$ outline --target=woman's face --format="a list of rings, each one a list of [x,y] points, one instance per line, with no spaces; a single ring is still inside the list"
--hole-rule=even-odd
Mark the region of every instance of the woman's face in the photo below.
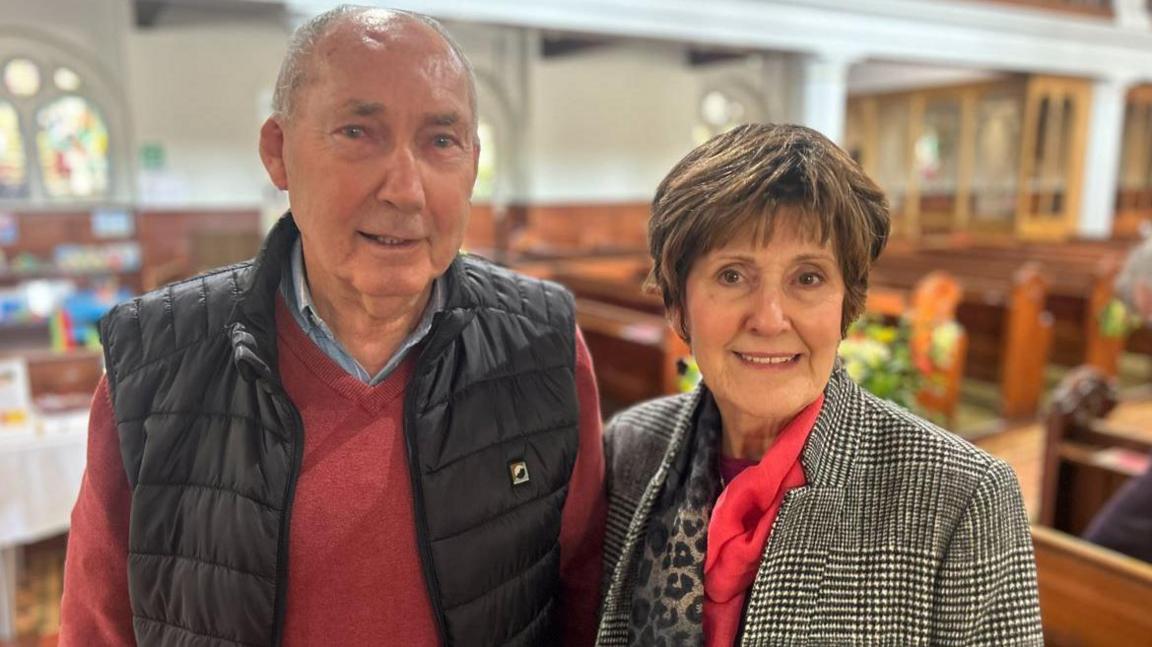
[[[725,425],[748,430],[769,427],[774,433],[821,394],[830,377],[841,336],[842,305],[845,293],[842,273],[831,247],[808,241],[799,228],[800,218],[779,212],[772,237],[766,245],[758,245],[751,235],[737,235],[730,243],[697,259],[688,276],[686,286],[686,322],[693,352],[705,382],[717,400]]]

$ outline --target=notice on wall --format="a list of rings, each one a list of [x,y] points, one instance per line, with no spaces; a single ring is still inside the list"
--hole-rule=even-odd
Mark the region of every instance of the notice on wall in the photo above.
[[[22,427],[28,424],[31,411],[31,395],[29,385],[27,366],[25,360],[18,359],[0,359],[0,430],[12,427]]]
[[[97,238],[127,238],[133,236],[135,232],[135,225],[133,215],[128,209],[122,209],[103,208],[93,210],[91,214],[91,228],[93,236]]]
[[[19,242],[19,222],[15,214],[4,212],[0,212],[0,246],[8,246],[13,245]]]

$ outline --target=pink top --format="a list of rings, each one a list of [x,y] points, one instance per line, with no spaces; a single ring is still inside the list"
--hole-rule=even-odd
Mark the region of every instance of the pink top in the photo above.
[[[788,491],[807,484],[800,460],[801,453],[823,404],[822,394],[786,426],[759,462],[751,466],[741,464],[749,461],[721,457],[719,464],[721,474],[727,484],[716,503],[709,523],[704,574],[705,601],[703,626],[706,646],[711,647],[732,647],[741,625],[745,596],[754,579],[775,518]]]
[[[741,473],[748,468],[757,465],[758,461],[747,459],[736,458],[720,455],[718,459],[718,470],[724,485],[730,483]]]

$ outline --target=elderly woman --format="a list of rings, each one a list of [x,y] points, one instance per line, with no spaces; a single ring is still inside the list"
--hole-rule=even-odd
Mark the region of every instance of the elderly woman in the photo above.
[[[614,417],[606,431],[609,515],[605,552],[607,587],[598,645],[1013,645],[1042,643],[1029,525],[1012,469],[955,436],[859,389],[837,364],[837,347],[847,328],[864,307],[870,266],[882,251],[889,231],[889,215],[881,191],[844,152],[814,130],[796,126],[748,125],[724,133],[694,150],[670,171],[656,193],[650,222],[651,284],[662,293],[671,324],[690,345],[704,381],[694,392],[643,403]]]

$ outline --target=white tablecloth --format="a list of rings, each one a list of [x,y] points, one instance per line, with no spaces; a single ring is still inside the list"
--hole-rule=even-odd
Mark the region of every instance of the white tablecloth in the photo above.
[[[13,640],[15,632],[15,598],[20,546],[66,531],[69,526],[71,510],[78,495],[86,460],[87,412],[37,419],[26,431],[0,427],[0,641]]]
[[[69,524],[70,514],[78,493],[86,461],[87,412],[37,420],[38,433],[0,429],[0,548],[28,543],[67,531]]]

